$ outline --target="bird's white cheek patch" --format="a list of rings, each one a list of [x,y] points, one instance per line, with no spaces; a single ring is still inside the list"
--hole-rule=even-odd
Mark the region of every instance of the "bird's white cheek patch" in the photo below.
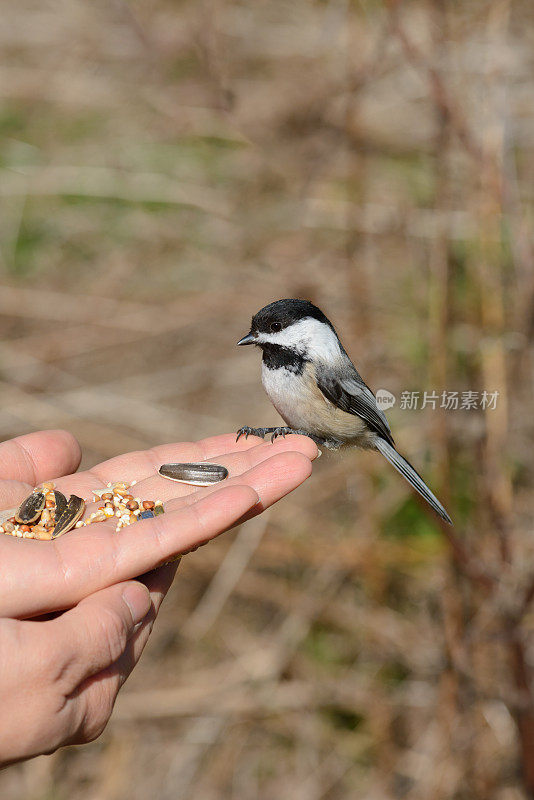
[[[258,342],[274,344],[306,354],[328,363],[339,358],[341,354],[338,338],[329,326],[312,318],[306,318],[289,326],[281,331],[273,333],[263,333],[259,335]]]

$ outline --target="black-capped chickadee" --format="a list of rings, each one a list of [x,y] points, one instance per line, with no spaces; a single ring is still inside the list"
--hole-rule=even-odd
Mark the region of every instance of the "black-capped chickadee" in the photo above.
[[[273,404],[289,427],[263,428],[241,427],[236,437],[254,435],[263,437],[270,432],[272,440],[278,436],[294,433],[307,435],[319,445],[331,449],[348,446],[379,450],[446,522],[452,524],[451,518],[414,468],[397,452],[386,417],[377,405],[374,394],[364,382],[348,356],[332,324],[320,310],[310,302],[298,299],[283,299],[265,306],[252,319],[250,332],[239,341],[238,345],[256,345],[262,349],[262,383]]]

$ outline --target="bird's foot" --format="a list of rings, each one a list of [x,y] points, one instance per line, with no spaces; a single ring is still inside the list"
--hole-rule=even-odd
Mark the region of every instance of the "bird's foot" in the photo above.
[[[292,434],[308,436],[310,438],[318,445],[325,444],[325,440],[314,436],[305,430],[292,428],[287,426],[281,426],[265,428],[255,428],[248,426],[242,426],[237,432],[236,442],[243,434],[247,439],[249,435],[257,436],[263,439],[267,434],[271,435],[271,442],[274,442],[276,438],[281,437],[285,438],[286,435]]]
[[[286,435],[291,434],[301,434],[308,435],[306,432],[294,429],[290,427],[284,426],[279,426],[268,430],[269,433],[271,433],[271,442],[274,442],[276,438],[280,437],[285,438]]]
[[[275,439],[280,436],[284,437],[289,434],[300,435],[308,437],[318,446],[329,446],[328,440],[314,435],[307,431],[302,429],[295,429],[288,427],[279,427],[272,429],[267,429],[267,432],[271,433],[271,442],[274,442]]]
[[[268,428],[256,428],[248,426],[243,426],[237,431],[236,442],[244,435],[247,440],[249,435],[257,436],[263,439],[265,435],[274,429]]]

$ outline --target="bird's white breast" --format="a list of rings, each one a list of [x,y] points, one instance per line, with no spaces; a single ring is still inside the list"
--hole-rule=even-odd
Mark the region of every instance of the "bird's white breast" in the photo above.
[[[367,427],[359,416],[346,413],[327,400],[318,387],[314,368],[309,364],[305,364],[302,374],[282,366],[272,370],[262,363],[262,383],[273,404],[278,412],[290,427],[305,430],[320,437],[336,439],[341,442],[357,444],[361,446],[369,446]]]
[[[303,427],[306,414],[302,396],[306,394],[306,382],[302,374],[300,375],[293,371],[284,367],[273,369],[267,367],[262,362],[262,384],[273,404],[278,412],[290,427],[299,428]]]

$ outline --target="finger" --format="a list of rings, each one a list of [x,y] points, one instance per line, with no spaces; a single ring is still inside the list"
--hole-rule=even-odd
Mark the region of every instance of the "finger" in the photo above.
[[[263,442],[257,437],[250,437],[246,441],[243,437],[236,443],[234,434],[214,437],[195,443],[166,444],[147,450],[120,456],[105,462],[92,469],[88,477],[88,488],[94,488],[94,476],[104,483],[118,481],[140,481],[154,475],[163,463],[176,462],[202,461],[235,454],[245,454],[253,450],[266,456],[285,450],[299,451],[313,460],[317,455],[317,448],[314,442],[306,436],[292,435],[284,439],[279,439],[274,442]]]
[[[273,457],[295,452],[295,442],[289,437],[285,439],[280,439],[271,444],[263,443],[242,452],[234,452],[216,457],[217,463],[226,467],[229,472],[229,478],[225,480],[224,485],[242,483],[246,475],[248,483],[248,476],[250,471]],[[158,463],[147,478],[138,482],[135,487],[135,494],[141,497],[156,498],[166,502],[174,498],[188,496],[193,500],[218,488],[223,484],[215,484],[209,487],[197,487],[166,479],[158,474],[157,469]],[[316,445],[306,437],[294,437],[304,440],[301,444],[304,455],[308,460],[315,457],[317,450]],[[283,473],[286,468],[286,461],[281,461],[278,465],[278,469]],[[253,484],[254,488],[259,491],[259,486]],[[257,476],[263,473],[250,473]]]
[[[236,443],[234,438],[233,443],[228,442],[225,437],[214,437],[199,443],[199,460],[217,461],[232,470],[233,474],[238,474],[259,461],[281,452],[300,452],[311,460],[317,458],[318,452],[316,444],[308,437],[300,435],[291,435],[286,438],[278,438],[274,442],[263,441],[258,437],[249,437],[246,447],[241,447],[241,439]],[[148,452],[154,455],[153,466],[157,471],[163,463],[173,462],[173,451],[172,446],[164,445]],[[221,439],[229,446],[220,448]]]
[[[236,434],[226,434],[195,442],[183,442],[161,445],[145,451],[139,451],[115,457],[104,462],[91,470],[92,474],[105,482],[124,480],[128,481],[141,479],[149,475],[155,467],[167,461],[202,461],[212,456],[210,454],[229,451],[230,449],[247,450],[257,445],[259,441],[257,437],[251,437],[247,440],[240,440],[236,443]]]
[[[191,496],[169,502],[166,514],[122,530],[121,536],[114,536],[109,542],[109,534],[100,531],[89,534],[82,552],[89,561],[85,564],[78,560],[73,568],[71,579],[80,567],[87,581],[89,570],[97,564],[97,579],[102,579],[106,565],[99,560],[99,555],[105,551],[105,547],[115,546],[117,550],[112,555],[114,570],[107,578],[107,582],[113,582],[143,573],[157,563],[164,562],[178,553],[186,553],[197,548],[228,528],[268,507],[301,484],[311,474],[311,461],[299,453],[283,453],[262,463],[243,476],[254,490],[242,485],[229,485],[221,489],[216,487],[203,490],[207,493],[203,497]],[[63,537],[63,554],[83,535],[81,528],[77,536]],[[239,495],[250,492],[248,503]],[[56,544],[61,547],[61,538]],[[241,502],[240,511],[236,509]]]
[[[179,509],[192,504],[220,489],[221,485],[230,486],[248,484],[255,490],[260,498],[256,511],[265,509],[297,487],[308,478],[312,470],[311,460],[299,453],[282,451],[268,458],[255,457],[255,450],[247,454],[248,470],[245,463],[238,464],[237,474],[226,479],[224,483],[205,487],[195,487],[195,491],[185,493],[177,498],[173,482],[155,478],[141,483],[143,496],[156,497],[164,501],[167,512]]]
[[[72,434],[63,430],[50,430],[28,434],[0,443],[0,479],[6,479],[24,482],[32,487],[49,478],[69,474],[75,471],[79,465],[81,456],[80,446]]]
[[[119,678],[119,687],[122,685],[139,659],[148,640],[161,605],[178,569],[178,562],[172,562],[152,571],[143,577],[143,581],[149,590],[152,601],[152,606],[149,612],[139,627],[129,641],[124,652],[114,665],[110,667],[108,672],[111,676],[114,672]]]
[[[162,602],[171,586],[179,566],[180,560],[175,560],[144,574],[138,579],[146,586],[149,591],[151,599],[153,611],[157,614]]]
[[[250,437],[248,447],[241,446],[241,439],[237,444],[236,449],[223,454],[220,449],[221,445],[229,445],[230,436],[226,435],[204,441],[211,443],[205,447],[203,443],[181,443],[161,446],[151,450],[135,452],[112,459],[90,470],[55,481],[56,487],[67,494],[73,492],[87,500],[92,497],[91,490],[105,486],[107,482],[124,481],[130,483],[135,480],[137,485],[136,493],[146,490],[142,485],[143,480],[155,476],[161,481],[160,486],[168,485],[165,497],[181,496],[196,491],[198,487],[168,481],[159,477],[157,472],[161,464],[171,461],[205,460],[209,457],[218,459],[250,455],[251,459],[248,463],[244,463],[242,469],[278,452],[291,451],[298,451],[313,459],[317,456],[317,447],[310,438],[298,435],[276,440],[273,444],[261,441],[256,437]],[[219,454],[211,452],[216,446],[219,450]],[[233,474],[239,471],[234,467]],[[169,486],[173,487],[169,495]]]
[[[153,621],[143,623],[129,641],[124,652],[117,662],[101,672],[90,677],[80,684],[77,691],[68,701],[71,706],[68,710],[70,718],[76,720],[72,728],[75,732],[69,739],[68,744],[81,744],[89,742],[97,738],[103,731],[111,716],[118,693],[138,662],[151,633],[153,626]]]
[[[49,644],[60,656],[57,660],[58,676],[66,694],[70,694],[84,679],[105,669],[117,661],[123,652],[136,627],[149,613],[152,603],[149,591],[143,583],[136,581],[128,581],[101,590],[87,597],[75,607],[53,620],[42,624],[43,632]]]
[[[140,658],[152,631],[155,619],[162,601],[175,575],[178,564],[172,563],[159,568],[146,575],[143,579],[149,589],[152,600],[152,606],[148,614],[129,639],[123,653],[116,662],[96,675],[88,678],[79,686],[75,700],[79,707],[76,716],[80,719],[75,736],[70,740],[73,744],[86,742],[95,738],[101,733],[110,717],[118,692],[129,676]]]
[[[258,502],[258,494],[248,486],[227,487],[187,508],[130,526],[117,535],[112,524],[105,522],[83,528],[51,542],[6,538],[2,543],[3,559],[11,565],[10,575],[6,575],[0,601],[0,615],[22,618],[31,617],[54,610],[72,607],[89,594],[112,584],[141,575],[166,561],[181,551],[206,541],[232,526]]]

